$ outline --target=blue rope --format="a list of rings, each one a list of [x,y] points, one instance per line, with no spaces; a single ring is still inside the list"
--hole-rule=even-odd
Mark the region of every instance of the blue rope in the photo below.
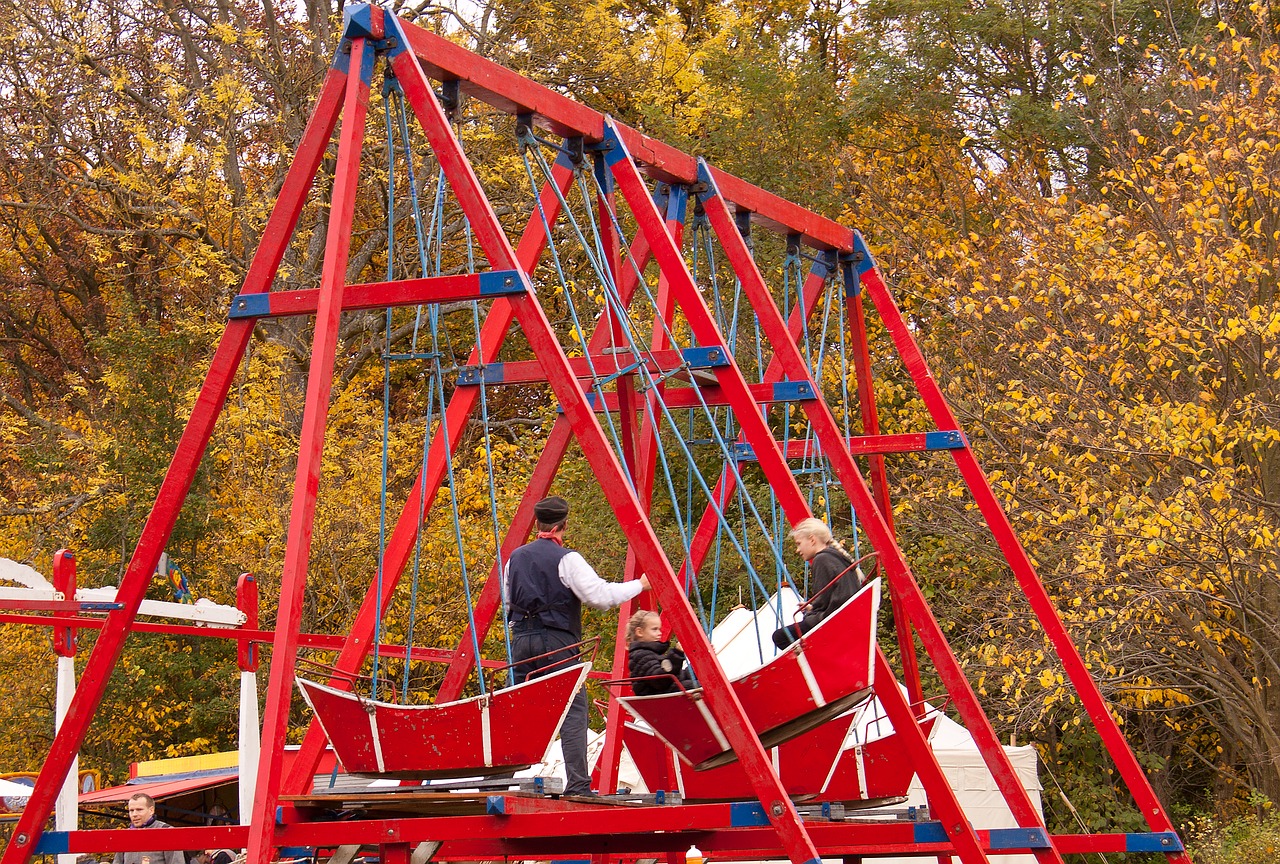
[[[380,499],[379,514],[379,549],[376,574],[375,621],[372,673],[371,698],[377,700],[382,632],[382,591],[384,576],[386,545],[386,523],[388,488],[388,474],[390,379],[390,346],[392,327],[392,307],[387,307],[385,311],[385,330],[383,352],[384,374]],[[387,190],[387,223],[388,241],[387,266],[388,282],[392,278],[394,263],[394,210],[395,144],[392,132],[392,116],[390,102],[386,109],[388,179]]]
[[[633,348],[641,342],[634,333],[629,315],[618,297],[610,294],[606,284],[606,299],[617,307],[620,322]],[[654,400],[660,407],[666,420],[690,465],[695,465],[692,454],[679,434],[680,428],[663,398]],[[701,472],[697,470],[696,475],[700,486],[719,519],[723,519],[724,515]],[[692,389],[697,396],[701,408],[707,418],[714,418],[695,376],[691,376]],[[750,556],[735,537],[730,536],[743,559],[751,578],[759,581],[759,576],[750,562]],[[632,258],[631,263],[652,307],[658,309],[658,303]],[[725,459],[731,459],[732,449],[712,425],[713,437]],[[753,515],[761,531],[767,531],[755,503],[750,501]],[[734,474],[738,487],[743,487],[743,480],[733,460],[727,462]],[[641,369],[641,374],[647,381],[647,387],[652,388],[655,382],[647,369]],[[621,227],[618,223],[616,213],[609,212],[615,229],[622,236]],[[664,321],[662,327],[671,343],[676,341]],[[652,419],[652,404],[646,399],[646,411]],[[650,420],[657,426],[656,420]]]
[[[490,506],[497,565],[497,578],[501,581],[505,576],[505,562],[503,561],[495,478],[495,471],[493,461],[486,385],[482,374],[479,391]],[[508,660],[507,673],[507,686],[514,686],[514,658],[510,634],[506,626],[507,617],[505,592],[500,592],[501,597],[504,644]],[[476,336],[476,351],[482,358],[481,329],[478,301],[472,301],[473,322]]]

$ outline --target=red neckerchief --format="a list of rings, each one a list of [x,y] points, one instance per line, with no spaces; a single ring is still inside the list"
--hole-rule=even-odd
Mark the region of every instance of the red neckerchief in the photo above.
[[[562,539],[556,536],[556,532],[545,532],[539,531],[536,536],[536,539],[544,539],[549,540],[563,547]]]

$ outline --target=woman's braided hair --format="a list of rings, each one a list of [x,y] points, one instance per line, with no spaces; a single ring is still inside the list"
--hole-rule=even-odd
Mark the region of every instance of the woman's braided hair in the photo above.
[[[835,548],[851,563],[854,559],[848,551],[834,536],[829,526],[821,520],[814,517],[810,517],[797,522],[790,533],[792,538],[803,536],[811,536],[816,538],[826,546]]]

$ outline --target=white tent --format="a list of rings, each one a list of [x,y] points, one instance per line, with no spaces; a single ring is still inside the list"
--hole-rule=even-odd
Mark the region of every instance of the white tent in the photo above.
[[[1017,823],[973,739],[967,729],[939,712],[930,735],[930,745],[941,768],[971,824],[977,829],[1006,828],[1017,827]],[[1042,813],[1037,754],[1033,746],[1004,746],[1004,750],[1037,812]],[[863,710],[849,736],[861,734],[864,742],[892,732],[892,727],[875,701]],[[904,807],[925,805],[928,801],[918,774],[912,780]],[[1034,855],[989,855],[991,864],[1035,864]],[[882,864],[911,864],[929,859],[913,858],[880,858]]]

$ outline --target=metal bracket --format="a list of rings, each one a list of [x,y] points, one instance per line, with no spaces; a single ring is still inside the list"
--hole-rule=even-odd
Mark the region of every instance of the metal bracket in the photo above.
[[[698,346],[682,349],[681,354],[686,364],[692,368],[709,368],[729,366],[731,362],[727,350],[721,346]]]
[[[784,381],[773,384],[773,401],[778,402],[802,401],[816,398],[816,394],[812,385],[809,381]]]
[[[964,434],[959,430],[947,430],[943,431],[925,432],[925,450],[963,449],[967,444]]]
[[[262,317],[270,315],[270,296],[268,292],[257,292],[255,293],[237,295],[233,300],[227,317],[232,320]]]
[[[482,296],[505,295],[524,293],[529,288],[522,272],[518,270],[497,270],[478,274],[479,292]]]
[[[505,364],[501,363],[492,363],[494,364],[467,366],[461,367],[456,382],[457,386],[468,386],[484,384],[499,384],[503,382],[505,374]]]

